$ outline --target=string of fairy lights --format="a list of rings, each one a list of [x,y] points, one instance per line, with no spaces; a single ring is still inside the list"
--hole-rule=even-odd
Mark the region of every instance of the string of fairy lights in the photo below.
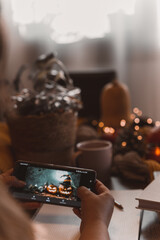
[[[91,124],[98,129],[98,132],[102,133],[107,135],[114,136],[118,130],[121,129],[123,129],[127,127],[132,129],[133,131],[134,137],[136,137],[138,141],[143,141],[144,139],[144,137],[140,130],[141,130],[141,127],[146,126],[151,127],[155,126],[156,127],[160,127],[160,121],[157,121],[153,122],[152,118],[148,117],[149,118],[144,118],[142,117],[143,113],[142,112],[139,108],[135,107],[130,115],[130,123],[127,123],[125,119],[122,119],[120,120],[119,129],[117,129],[114,128],[110,126],[105,126],[105,123],[101,121],[92,120]],[[125,148],[127,145],[127,141],[123,141],[122,139],[121,146],[123,148]]]
[[[136,107],[134,108],[133,109],[133,113],[131,113],[130,118],[130,119],[134,121],[135,125],[135,130],[137,131],[139,130],[139,126],[138,125],[140,122],[140,118],[142,115],[142,111],[140,110]],[[101,128],[105,133],[109,133],[113,134],[115,131],[116,130],[112,127],[105,126],[104,122],[100,121],[99,122],[96,120],[92,120],[92,124],[93,126]],[[125,127],[126,125],[126,120],[124,119],[123,118],[120,122],[120,127]],[[153,123],[152,117],[151,119],[150,117],[146,119],[147,124],[149,125]],[[158,127],[160,126],[160,121],[155,121],[155,126]]]

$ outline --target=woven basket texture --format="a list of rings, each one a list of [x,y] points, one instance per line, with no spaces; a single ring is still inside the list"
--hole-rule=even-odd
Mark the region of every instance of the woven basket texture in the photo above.
[[[16,160],[25,160],[29,161],[51,163],[65,165],[69,165],[71,160],[74,148],[76,136],[77,119],[77,115],[72,112],[66,112],[64,113],[52,113],[39,116],[19,116],[12,114],[8,115],[7,122],[9,127],[12,144]]]

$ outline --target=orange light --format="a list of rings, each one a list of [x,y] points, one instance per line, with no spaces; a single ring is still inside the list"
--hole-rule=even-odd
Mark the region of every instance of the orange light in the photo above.
[[[126,120],[122,119],[120,122],[120,126],[123,127],[126,125]]]
[[[148,118],[147,121],[148,124],[152,124],[152,119],[150,118]]]
[[[97,121],[95,120],[93,120],[92,123],[93,126],[97,126]]]
[[[103,122],[99,122],[99,126],[100,128],[104,127],[104,123]]]
[[[155,123],[156,127],[159,127],[160,125],[160,121],[156,121]]]
[[[134,136],[137,136],[138,134],[138,132],[136,131],[134,131]]]
[[[142,111],[138,110],[140,111],[136,114],[139,116],[142,116]]]
[[[126,142],[122,142],[121,144],[124,148],[127,144]]]
[[[115,133],[115,129],[111,127],[110,129],[110,133],[113,134]]]
[[[103,130],[106,134],[114,134],[115,133],[115,129],[111,127],[104,127]]]
[[[142,136],[140,135],[136,138],[141,141],[142,140]]]
[[[135,114],[132,113],[130,116],[130,117],[133,121],[135,118]]]
[[[135,118],[134,122],[137,124],[141,121],[140,120],[139,118]]]
[[[136,132],[137,131],[139,130],[139,126],[136,125],[135,128]]]
[[[109,132],[109,127],[104,127],[103,129],[105,133],[109,133],[110,131]]]
[[[155,150],[155,154],[156,156],[160,156],[160,147],[156,147]]]
[[[133,109],[133,112],[136,114],[138,114],[140,110],[136,107]]]

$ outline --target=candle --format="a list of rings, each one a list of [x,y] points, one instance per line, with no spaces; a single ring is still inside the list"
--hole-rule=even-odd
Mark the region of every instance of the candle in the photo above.
[[[155,160],[160,163],[160,146],[157,145],[153,146],[154,145],[150,146],[152,145],[148,146],[148,150],[147,159],[151,159]]]
[[[160,157],[160,147],[157,146],[155,149],[155,155],[156,157]]]

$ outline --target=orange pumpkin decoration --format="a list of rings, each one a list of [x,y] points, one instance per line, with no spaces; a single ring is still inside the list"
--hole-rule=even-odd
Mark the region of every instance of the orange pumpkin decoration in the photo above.
[[[119,83],[115,78],[112,83],[106,84],[102,90],[101,97],[100,96],[101,112],[101,119],[103,122],[105,126],[107,126],[112,127],[116,129],[120,127],[120,122],[122,119],[126,120],[126,124],[130,122],[130,118],[131,108],[130,97],[129,92],[127,86],[121,83]]]

